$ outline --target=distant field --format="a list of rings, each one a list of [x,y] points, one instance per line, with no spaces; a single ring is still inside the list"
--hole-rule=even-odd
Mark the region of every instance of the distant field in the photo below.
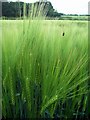
[[[89,79],[88,72],[88,21],[74,21],[64,20],[66,21],[58,20],[34,20],[30,21],[26,20],[27,21],[15,20],[3,20],[2,23],[2,63],[2,74],[3,100],[3,118],[23,118],[21,119],[30,118],[56,118],[65,119],[67,118],[84,119],[89,116],[87,115],[88,109],[88,77]]]
[[[81,21],[86,20],[87,21],[88,20],[88,16],[72,16],[66,15],[62,15],[61,18],[65,20],[69,20],[67,19],[72,20],[83,20]]]
[[[84,16],[86,15],[81,16],[79,15],[73,16],[75,15],[62,15],[59,17],[46,17],[47,20],[52,20],[50,19],[55,20],[73,20],[84,21],[88,21],[89,16]],[[8,20],[12,19],[10,20],[14,20],[17,19],[15,20],[21,19],[19,18],[21,17],[14,18],[16,17],[13,17],[9,18],[11,17],[8,18],[3,16],[2,19],[5,20],[10,19]],[[24,17],[21,18],[22,20],[23,18]]]

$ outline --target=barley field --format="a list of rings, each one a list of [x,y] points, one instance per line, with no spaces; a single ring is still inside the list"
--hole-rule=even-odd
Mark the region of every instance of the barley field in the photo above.
[[[88,109],[88,92],[89,94],[88,81],[89,77],[88,72],[88,22],[86,21],[53,20],[13,20],[3,20],[2,23],[2,97],[2,107],[3,118],[17,118],[22,119],[29,118],[27,119],[36,118],[54,118],[65,119],[69,118],[77,120],[78,119],[84,119],[87,117]]]

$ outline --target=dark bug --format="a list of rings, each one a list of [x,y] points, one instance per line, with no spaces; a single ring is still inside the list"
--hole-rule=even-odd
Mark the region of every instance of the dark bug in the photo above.
[[[65,36],[65,32],[64,33],[63,31],[62,36]]]

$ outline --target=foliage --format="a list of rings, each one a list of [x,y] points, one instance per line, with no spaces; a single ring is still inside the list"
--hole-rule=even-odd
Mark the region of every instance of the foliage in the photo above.
[[[2,16],[9,17],[19,17],[23,16],[23,9],[24,3],[22,2],[2,2]],[[43,4],[44,8],[44,11],[48,11],[46,12],[46,16],[51,17],[59,17],[64,14],[56,12],[55,11],[51,3],[52,2],[36,2],[34,3],[26,3],[26,16],[30,15],[29,14],[28,11],[31,12],[32,10],[32,6],[36,6],[37,8],[37,12],[41,5],[42,6]]]
[[[53,118],[68,119],[66,118],[84,119],[87,117],[88,99],[88,77],[89,79],[88,72],[88,55],[87,22],[61,21],[55,21],[33,20],[25,20],[23,21],[3,21],[3,30],[2,51],[3,55],[2,64],[3,94],[3,118],[13,118],[13,119],[17,118],[21,119],[30,118]],[[63,37],[63,31],[65,35]]]

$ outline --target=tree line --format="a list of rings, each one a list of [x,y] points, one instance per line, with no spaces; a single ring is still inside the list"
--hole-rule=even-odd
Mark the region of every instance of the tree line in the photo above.
[[[30,13],[30,11],[31,13],[33,9],[31,8],[35,7],[37,10],[35,14],[33,15],[36,16],[37,16],[37,12],[39,11],[42,6],[43,6],[43,11],[42,9],[43,13],[46,13],[45,15],[47,16],[45,17],[61,17],[59,16],[63,15],[63,13],[59,13],[56,11],[55,10],[52,5],[51,2],[47,1],[49,2],[39,2],[31,3],[17,2],[2,2],[2,16],[10,18],[8,17],[22,17],[24,14],[28,17]],[[25,9],[26,9],[24,12],[24,6],[25,4]]]

